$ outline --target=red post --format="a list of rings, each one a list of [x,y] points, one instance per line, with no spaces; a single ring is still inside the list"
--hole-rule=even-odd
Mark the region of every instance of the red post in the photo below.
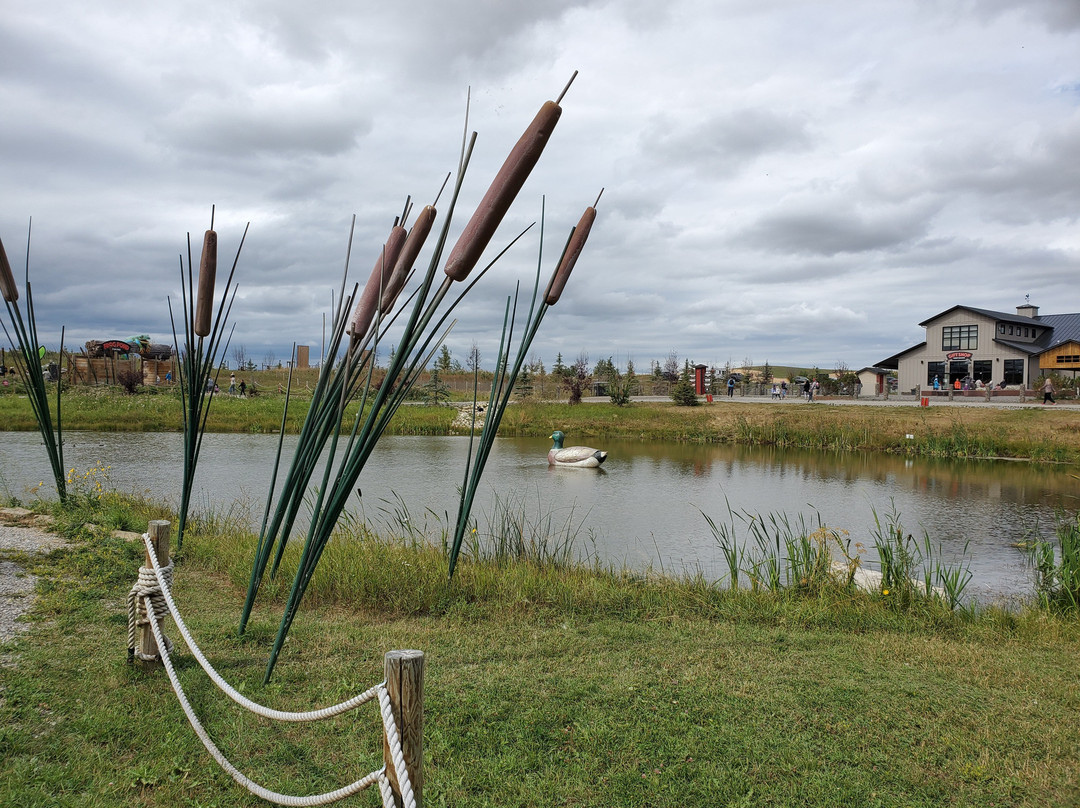
[[[695,395],[703,395],[706,393],[705,386],[705,375],[706,365],[695,365]]]

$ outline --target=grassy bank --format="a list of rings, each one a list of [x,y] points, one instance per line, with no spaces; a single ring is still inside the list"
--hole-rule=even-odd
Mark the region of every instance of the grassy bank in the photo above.
[[[545,437],[558,427],[579,440],[597,437],[658,441],[747,444],[830,451],[883,451],[915,456],[974,458],[1020,458],[1046,462],[1080,463],[1080,414],[1066,410],[929,407],[844,407],[795,403],[759,404],[721,403],[691,408],[651,402],[619,408],[606,403],[578,405],[529,401],[509,406],[500,428],[501,435]],[[180,400],[170,393],[127,396],[113,392],[74,392],[64,397],[64,428],[109,431],[177,431],[180,427]],[[247,400],[222,395],[212,404],[207,429],[213,432],[277,432],[281,424],[283,398],[271,393]],[[451,407],[403,406],[388,429],[391,434],[420,435],[450,434],[456,410]],[[0,398],[0,425],[9,430],[36,429],[28,401],[17,396],[4,394]],[[307,408],[303,397],[295,399],[286,426],[287,431],[298,432]]]
[[[332,542],[270,687],[259,684],[284,596],[279,586],[266,589],[247,637],[235,636],[253,538],[219,519],[205,519],[188,537],[174,587],[185,618],[220,671],[251,697],[288,710],[334,703],[378,681],[384,651],[420,647],[428,656],[426,691],[426,805],[514,805],[645,806],[691,805],[1064,806],[1080,801],[1075,718],[1079,705],[1080,625],[1037,609],[1017,614],[951,612],[933,601],[914,605],[836,587],[768,593],[729,592],[695,580],[679,581],[491,557],[464,564],[453,584],[447,584],[445,554],[412,541],[376,537],[355,526],[349,542]],[[0,805],[257,806],[212,763],[187,725],[163,673],[142,673],[126,666],[125,597],[141,561],[141,547],[84,527],[87,522],[140,529],[164,510],[102,497],[89,508],[59,513],[74,546],[36,565],[41,596],[31,631],[13,651],[17,664],[0,667]],[[278,790],[301,793],[333,788],[377,766],[381,756],[374,714],[282,729],[238,711],[215,692],[187,654],[180,653],[180,674],[213,737],[244,770]],[[376,804],[371,793],[344,804]]]

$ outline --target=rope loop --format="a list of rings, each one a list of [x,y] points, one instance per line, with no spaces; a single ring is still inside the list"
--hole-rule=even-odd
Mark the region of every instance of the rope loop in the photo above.
[[[149,625],[160,650],[160,658],[183,710],[196,734],[212,757],[237,783],[264,800],[287,806],[317,806],[337,801],[377,783],[384,808],[394,808],[396,803],[385,765],[354,782],[331,792],[307,796],[296,796],[277,793],[249,779],[232,764],[215,744],[195,714],[177,677],[171,658],[173,643],[162,633],[159,620],[170,613],[187,645],[212,681],[235,702],[256,714],[284,721],[312,721],[337,715],[377,698],[392,763],[405,808],[417,808],[388,692],[384,682],[340,704],[318,710],[303,712],[278,711],[253,702],[231,687],[209,663],[191,636],[171,596],[174,565],[171,558],[167,567],[161,567],[148,533],[142,535],[153,567],[140,567],[138,580],[128,595],[129,656],[146,657],[136,653],[137,627]]]
[[[154,605],[156,613],[166,613],[167,607],[165,590],[171,588],[174,569],[174,564],[171,558],[167,567],[140,567],[137,580],[127,596],[128,624],[128,648],[129,660],[158,661],[158,656],[145,654],[138,650],[137,634],[140,628],[151,625],[146,606],[147,600]],[[171,651],[174,643],[163,634],[165,650]],[[144,541],[149,537],[144,534]]]

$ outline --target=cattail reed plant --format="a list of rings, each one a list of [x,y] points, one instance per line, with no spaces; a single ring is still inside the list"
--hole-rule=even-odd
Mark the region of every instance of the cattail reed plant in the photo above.
[[[210,227],[204,234],[198,274],[198,287],[194,286],[191,235],[187,239],[187,263],[185,269],[184,256],[180,256],[181,301],[184,341],[181,350],[171,296],[168,301],[175,345],[179,361],[177,382],[181,394],[184,437],[184,458],[182,486],[178,513],[177,550],[181,549],[193,492],[194,480],[209,409],[216,390],[214,371],[227,350],[232,333],[231,327],[227,338],[223,338],[236,290],[232,282],[247,232],[246,226],[220,297],[215,308],[215,293],[218,257],[218,236],[214,228],[214,212],[212,207]]]
[[[62,504],[67,500],[66,474],[64,469],[61,400],[64,347],[64,331],[62,327],[56,381],[56,410],[55,427],[49,407],[49,394],[41,361],[45,352],[39,341],[29,271],[30,232],[28,228],[25,279],[25,317],[19,302],[19,291],[3,243],[0,239],[0,289],[12,328],[10,332],[2,319],[0,323],[12,348],[11,361],[22,379],[41,435],[54,477],[58,498]]]
[[[406,224],[411,211],[410,200],[396,220],[362,292],[345,293],[353,237],[350,231],[340,303],[334,313],[332,331],[310,407],[276,503],[268,496],[239,627],[243,633],[268,566],[271,578],[277,573],[310,482],[321,467],[305,540],[264,678],[269,680],[301,601],[361,473],[382,433],[455,322],[449,318],[459,303],[501,257],[529,228],[521,233],[469,280],[501,221],[543,151],[561,111],[557,102],[546,102],[513,150],[443,265],[442,259],[451,223],[476,140],[475,132],[463,141],[456,178],[448,206],[429,261],[415,289],[399,304],[396,300],[405,287],[438,213],[434,204],[424,208],[406,233]],[[394,321],[405,321],[382,378],[375,380],[373,359]],[[357,398],[361,404],[351,425],[342,425],[346,403]],[[436,276],[440,265],[444,267],[441,280]]]
[[[557,303],[586,241],[596,214],[595,206],[599,201],[599,194],[596,202],[585,210],[576,228],[572,229],[559,260],[542,296],[538,298],[543,252],[543,212],[541,216],[541,245],[532,296],[521,339],[512,365],[510,357],[518,300],[518,292],[506,302],[502,335],[483,428],[473,456],[474,430],[470,430],[470,449],[471,461],[466,463],[454,536],[450,547],[449,576],[453,576],[467,528],[473,501],[502,418],[533,340],[548,309]],[[475,422],[478,369],[474,369],[474,428]]]

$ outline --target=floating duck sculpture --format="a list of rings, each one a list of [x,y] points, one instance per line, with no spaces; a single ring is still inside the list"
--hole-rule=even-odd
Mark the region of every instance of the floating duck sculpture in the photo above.
[[[597,468],[606,460],[607,452],[583,446],[575,446],[563,448],[564,433],[557,430],[550,437],[554,442],[548,454],[549,465],[588,468]]]

